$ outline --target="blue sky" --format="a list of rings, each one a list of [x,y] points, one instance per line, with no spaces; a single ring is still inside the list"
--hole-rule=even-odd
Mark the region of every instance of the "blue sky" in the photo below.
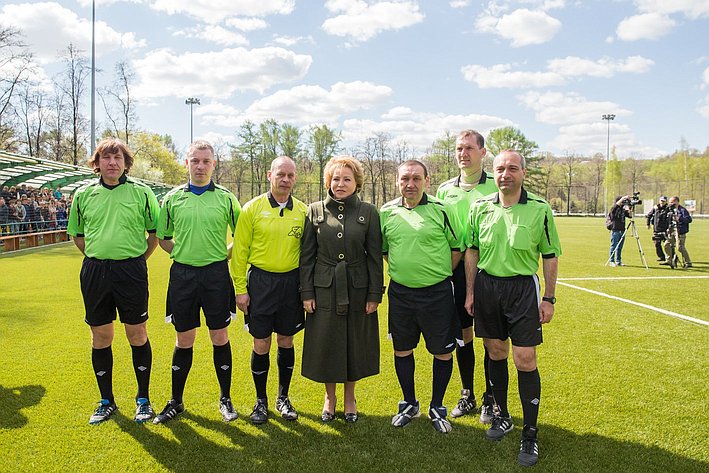
[[[202,105],[195,107],[195,136],[218,142],[236,142],[235,132],[246,118],[258,122],[271,117],[306,129],[309,125],[325,123],[341,131],[349,146],[376,132],[389,132],[395,142],[406,141],[420,156],[443,132],[474,128],[486,133],[495,127],[516,125],[543,150],[563,155],[605,153],[607,126],[600,115],[615,113],[609,136],[621,159],[630,156],[650,158],[677,150],[683,137],[691,148],[704,149],[709,143],[709,0],[620,0],[600,1],[530,0],[493,2],[433,0],[96,0],[98,87],[110,85],[116,61],[128,61],[136,73],[134,91],[139,104],[139,128],[172,135],[182,149],[189,142],[189,108],[184,102],[188,96],[200,98]],[[91,0],[73,0],[54,2],[2,1],[0,23],[21,29],[36,58],[39,80],[48,80],[61,69],[56,53],[70,42],[90,52]],[[104,121],[100,100],[97,105],[98,120]]]

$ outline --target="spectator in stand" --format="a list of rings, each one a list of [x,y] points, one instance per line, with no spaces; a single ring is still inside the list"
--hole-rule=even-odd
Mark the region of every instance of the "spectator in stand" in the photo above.
[[[26,207],[18,199],[15,202],[16,228],[15,233],[22,233],[25,231]]]
[[[11,199],[16,198],[16,195],[13,195],[11,191],[9,190],[8,186],[3,186],[0,195],[5,201],[6,205],[9,205]]]
[[[6,204],[4,197],[0,197],[0,236],[9,233],[9,208]]]
[[[39,216],[37,226],[36,225],[37,230],[42,231],[47,230],[50,218],[48,204],[44,200],[40,202],[38,216]]]
[[[65,203],[60,201],[56,209],[56,220],[58,229],[65,229],[67,225],[67,212]]]
[[[48,228],[51,230],[55,230],[57,227],[57,206],[56,202],[54,198],[51,198],[48,204],[48,215],[49,217],[47,221]]]
[[[62,193],[58,187],[54,190],[53,195],[53,197],[57,200],[61,199],[62,197]]]

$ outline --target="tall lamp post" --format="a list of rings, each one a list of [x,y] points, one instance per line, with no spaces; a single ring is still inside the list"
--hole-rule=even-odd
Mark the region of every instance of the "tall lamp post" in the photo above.
[[[190,144],[194,141],[193,138],[193,105],[200,105],[200,99],[192,97],[189,98],[185,100],[185,104],[186,104],[190,106]]]
[[[603,120],[607,121],[607,148],[605,180],[604,201],[604,215],[607,215],[608,211],[608,179],[609,173],[610,151],[610,121],[614,120],[616,116],[615,114],[605,114],[601,116]]]
[[[91,115],[90,119],[91,133],[91,140],[89,152],[89,156],[94,152],[95,146],[95,73],[95,0],[92,3],[92,18],[91,41]]]

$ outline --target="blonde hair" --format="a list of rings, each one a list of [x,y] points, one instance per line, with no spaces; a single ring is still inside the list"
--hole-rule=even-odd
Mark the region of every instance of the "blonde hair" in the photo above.
[[[326,189],[329,189],[331,185],[333,175],[336,169],[347,168],[351,170],[355,178],[356,188],[355,192],[359,192],[363,186],[364,178],[364,172],[361,163],[355,158],[349,155],[340,155],[334,157],[329,160],[324,169],[324,184]]]

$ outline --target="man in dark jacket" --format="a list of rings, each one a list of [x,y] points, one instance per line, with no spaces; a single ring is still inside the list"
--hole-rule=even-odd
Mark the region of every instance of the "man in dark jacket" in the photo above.
[[[610,231],[611,243],[609,253],[609,263],[611,267],[618,266],[623,266],[621,254],[623,246],[625,240],[624,236],[625,232],[625,221],[626,217],[631,217],[630,212],[630,208],[627,204],[630,200],[630,196],[619,196],[609,212],[612,224]]]
[[[9,222],[9,207],[7,206],[4,198],[0,196],[0,235],[2,235],[9,232],[8,224]]]
[[[670,199],[669,211],[669,215],[674,221],[676,225],[677,235],[674,232],[672,227],[668,233],[668,237],[664,245],[665,251],[669,256],[673,250],[675,244],[682,256],[684,269],[692,267],[691,259],[685,247],[686,235],[689,230],[689,225],[692,221],[692,217],[689,213],[686,208],[680,205],[678,196],[675,196]]]
[[[646,216],[648,230],[652,224],[653,226],[653,240],[655,245],[656,253],[660,262],[665,262],[665,255],[663,251],[663,242],[666,238],[666,233],[669,228],[670,216],[667,205],[668,200],[666,196],[660,197],[658,205],[654,207]]]

